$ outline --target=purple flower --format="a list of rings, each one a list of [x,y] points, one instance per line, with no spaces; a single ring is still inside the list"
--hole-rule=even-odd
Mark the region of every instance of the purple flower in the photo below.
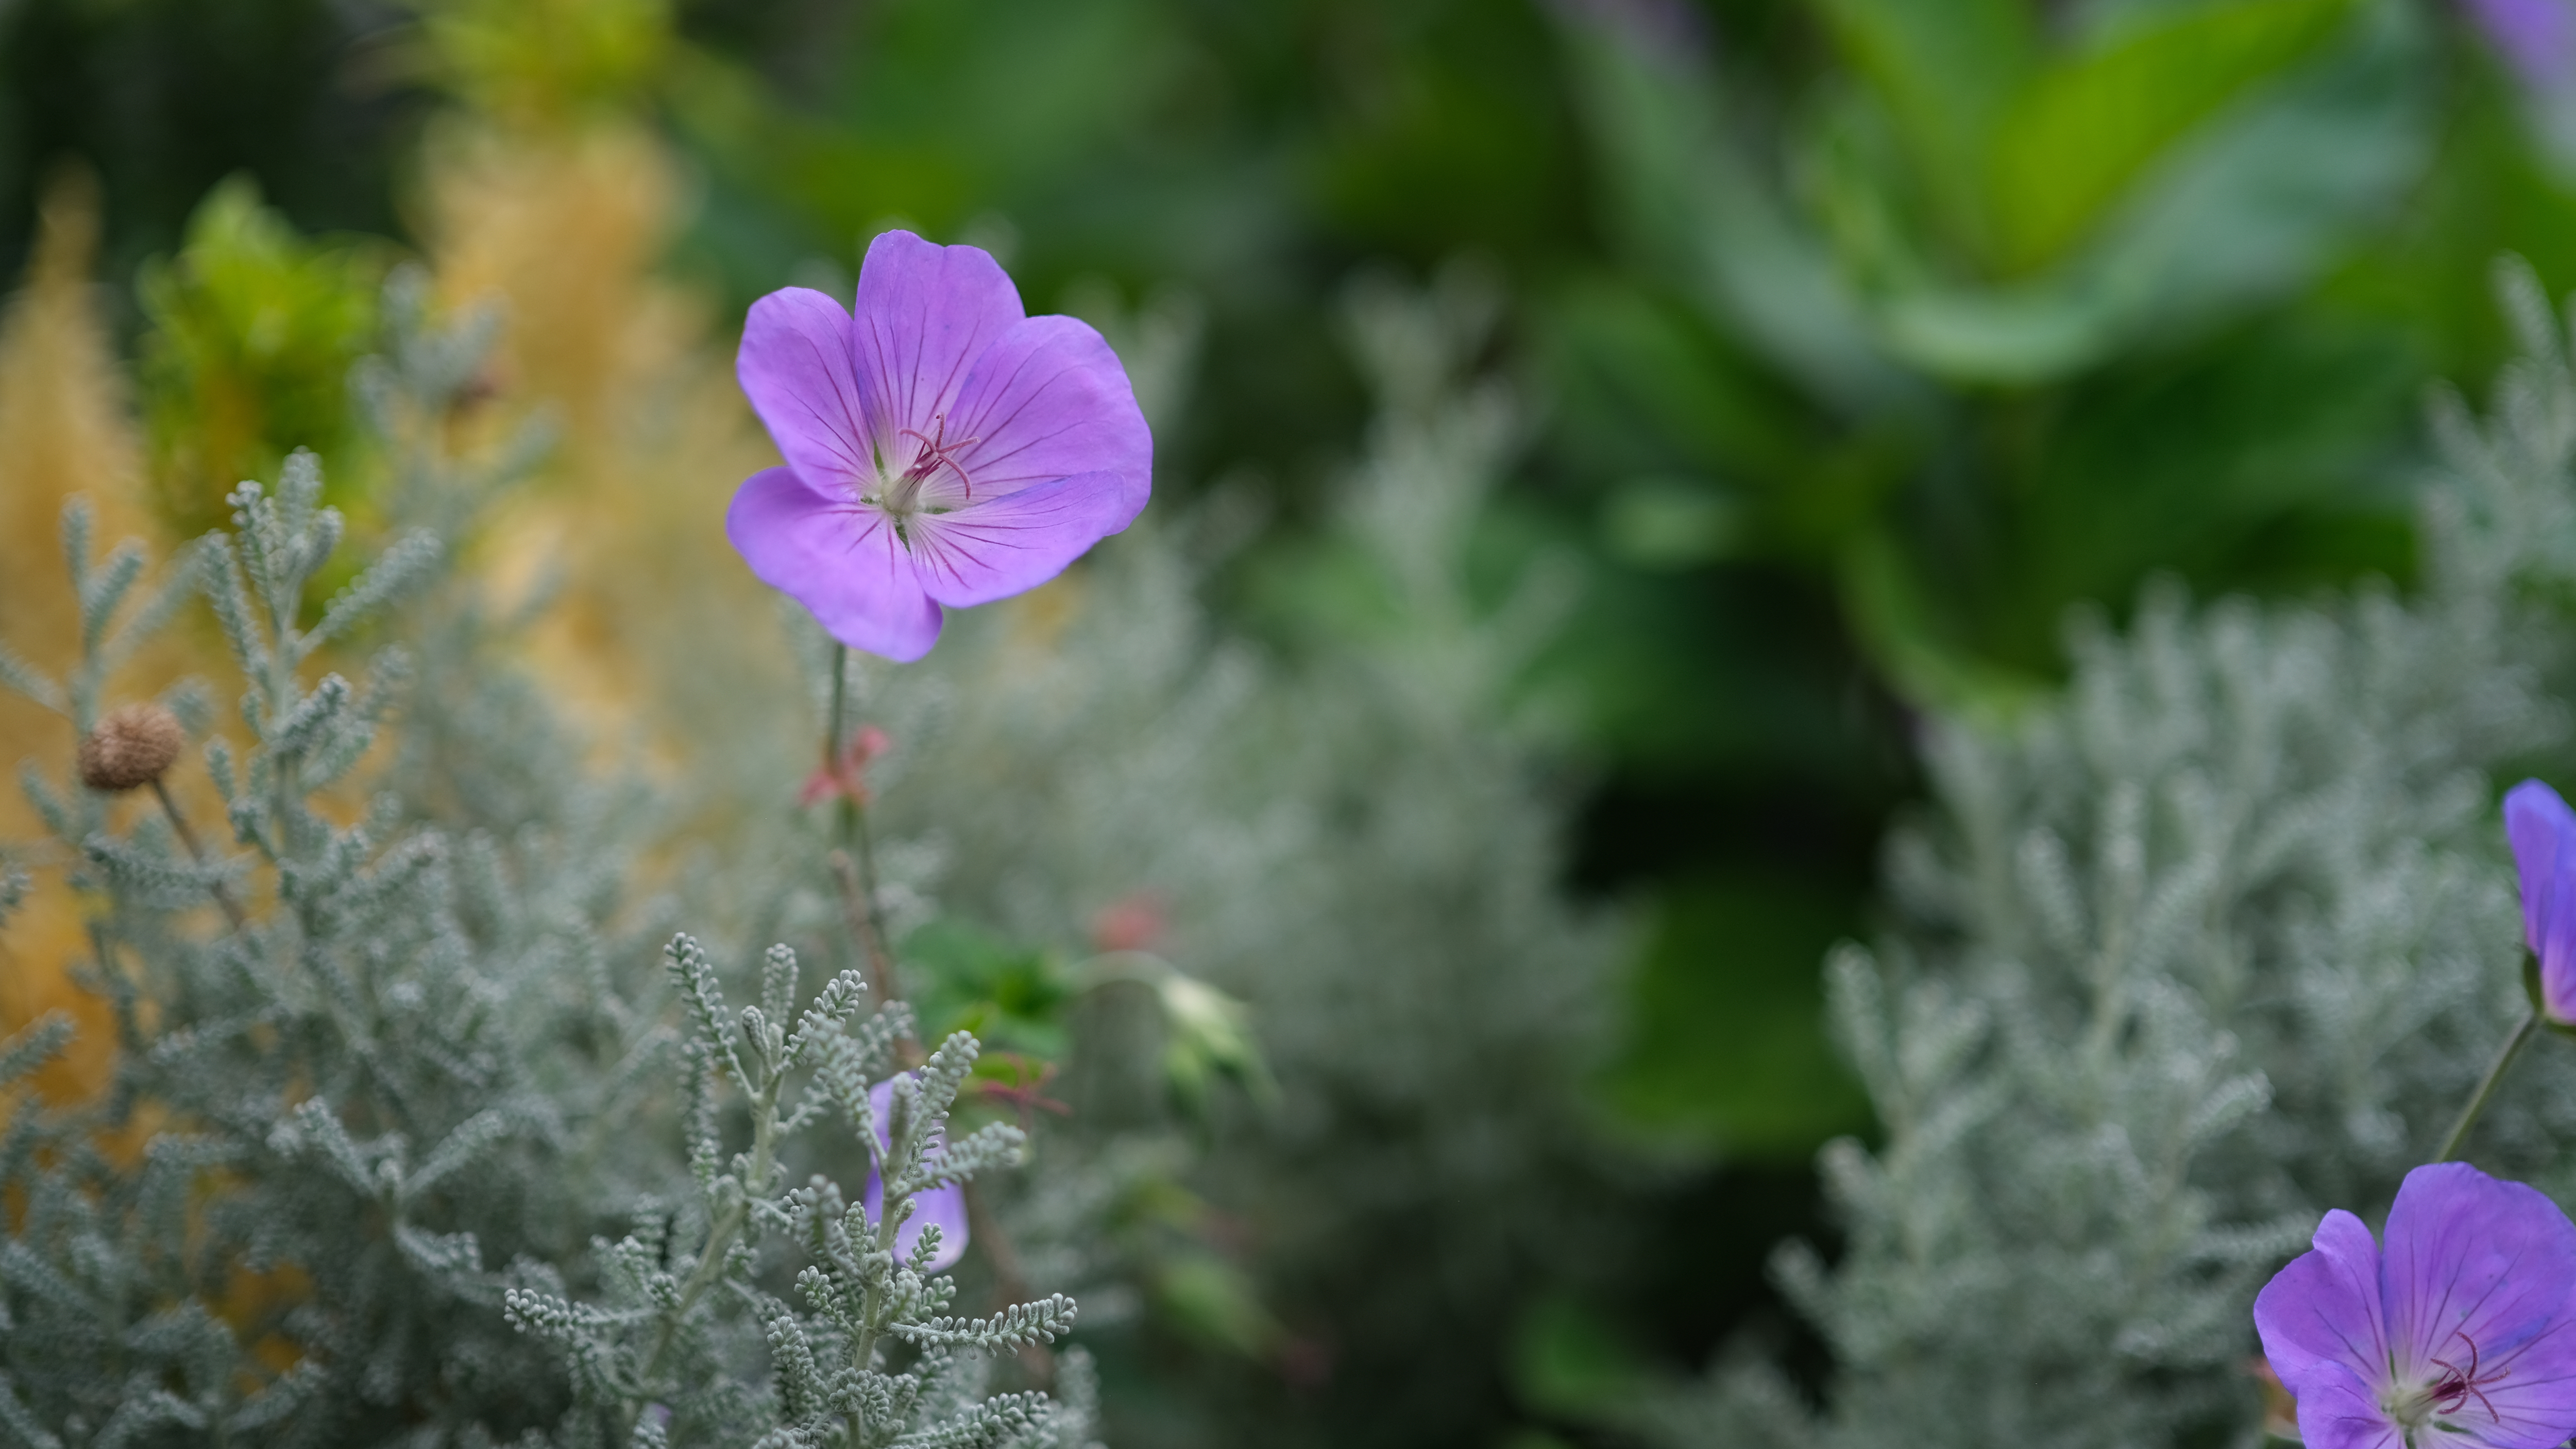
[[[2532,778],[2508,791],[2503,806],[2507,832],[2518,870],[2527,944],[2538,962],[2542,1001],[2547,1017],[2561,1024],[2576,1023],[2576,812],[2548,785]]]
[[[2464,8],[2506,60],[2530,86],[2551,90],[2576,79],[2576,0],[2463,0]]]
[[[1020,593],[1053,577],[1100,539],[1124,529],[1145,505],[1150,487],[1151,437],[1121,364],[1094,328],[1067,316],[1026,317],[1014,285],[987,252],[887,231],[871,243],[858,283],[854,316],[821,292],[789,287],[753,305],[737,360],[740,384],[787,461],[743,484],[727,513],[727,535],[758,577],[799,601],[842,643],[898,661],[918,659],[933,646],[947,608],[967,607]]]
[[[2498,1181],[2463,1163],[2438,1163],[2410,1171],[2389,1214],[2384,1254],[2359,1219],[2340,1209],[2325,1214],[2309,1252],[2292,1261],[2260,1292],[2253,1312],[2268,1362],[2297,1399],[2298,1424],[2307,1449],[2423,1449],[2441,1443],[2524,1449],[2563,1445],[2576,1431],[2576,1227],[2550,1199],[2524,1184]]]
[[[897,1230],[895,1252],[900,1257],[909,1256],[926,1226],[938,1226],[941,1240],[928,1265],[933,1272],[943,1270],[961,1259],[968,1241],[969,1230],[963,1185],[953,1183],[923,1190],[912,1195],[913,1212]],[[887,1079],[870,1090],[870,1106],[880,1147],[890,1149],[893,1079]],[[881,1220],[884,1193],[881,1178],[872,1166],[861,1197],[867,1221],[873,1226]],[[944,1134],[934,1131],[927,1146],[934,1155],[944,1144]]]

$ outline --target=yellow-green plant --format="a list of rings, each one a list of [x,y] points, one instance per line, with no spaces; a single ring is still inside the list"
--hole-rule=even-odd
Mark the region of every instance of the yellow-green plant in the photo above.
[[[142,341],[139,370],[153,500],[167,529],[177,536],[196,536],[227,520],[227,494],[246,477],[275,477],[288,453],[307,447],[335,459],[332,502],[346,509],[362,491],[370,466],[349,395],[349,371],[376,341],[378,289],[390,251],[381,241],[303,238],[280,212],[263,205],[255,181],[240,174],[218,185],[196,209],[177,255],[147,264],[137,280],[140,300],[151,327]]]

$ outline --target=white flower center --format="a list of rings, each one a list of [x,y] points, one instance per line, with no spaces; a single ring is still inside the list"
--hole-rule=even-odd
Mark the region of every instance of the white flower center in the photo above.
[[[2455,1427],[2455,1421],[2480,1417],[2493,1421],[2499,1418],[2486,1390],[2510,1375],[2508,1369],[2482,1364],[2474,1342],[2464,1335],[2454,1335],[2464,1350],[2451,1358],[2433,1360],[2430,1373],[2412,1383],[2399,1383],[2392,1363],[2390,1376],[2380,1390],[2380,1406],[2400,1428],[2412,1446],[2417,1431],[2430,1424],[2447,1429]]]
[[[924,506],[920,498],[926,486],[944,474],[951,476],[966,498],[972,499],[972,480],[957,460],[957,454],[981,440],[971,437],[954,441],[946,440],[944,414],[933,418],[933,431],[927,434],[911,428],[899,429],[899,437],[911,438],[917,445],[917,452],[899,474],[887,475],[880,455],[878,483],[873,491],[863,495],[863,501],[880,509],[893,520],[900,538],[905,522],[918,512],[940,513],[948,510],[940,505]]]

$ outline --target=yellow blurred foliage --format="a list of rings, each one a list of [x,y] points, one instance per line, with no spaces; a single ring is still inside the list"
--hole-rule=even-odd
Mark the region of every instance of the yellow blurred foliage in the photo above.
[[[30,273],[0,320],[0,632],[17,652],[59,680],[78,660],[78,617],[57,528],[64,503],[73,493],[86,493],[97,515],[96,538],[107,541],[148,531],[140,445],[92,276],[100,207],[95,182],[85,171],[65,171],[46,190]],[[52,1096],[86,1094],[103,1085],[113,1043],[112,1018],[104,1002],[74,987],[65,973],[90,952],[81,906],[56,871],[37,860],[36,891],[0,932],[0,1029],[14,1030],[51,1009],[71,1013],[81,1032],[67,1055],[37,1077],[38,1089]],[[35,756],[58,773],[75,743],[66,719],[14,695],[0,692],[0,763],[10,774],[0,793],[0,839],[40,838],[43,829],[15,784],[17,762]]]
[[[427,5],[433,41],[467,110],[432,128],[425,143],[422,234],[442,301],[457,308],[497,302],[506,323],[489,378],[494,429],[543,416],[559,438],[544,475],[483,525],[472,563],[505,603],[548,587],[554,599],[515,644],[602,755],[649,762],[702,807],[745,798],[738,784],[767,747],[803,749],[808,728],[773,601],[726,544],[723,511],[740,479],[778,460],[734,386],[730,348],[706,304],[656,270],[688,204],[674,158],[627,105],[666,39],[667,9],[649,0],[546,0]],[[140,431],[91,278],[99,225],[95,182],[70,171],[47,192],[37,253],[0,329],[0,637],[56,677],[76,663],[77,614],[57,541],[62,502],[75,491],[92,499],[100,542],[154,531]],[[73,986],[66,971],[91,951],[83,913],[54,862],[36,859],[37,890],[0,932],[0,1031],[59,1007],[80,1022],[79,1043],[39,1081],[47,1094],[87,1094],[104,1083],[113,1037],[106,1004]],[[74,742],[61,716],[0,694],[0,767],[37,756],[57,775]],[[175,643],[131,666],[117,699],[173,678],[186,645]],[[0,786],[0,840],[41,839],[43,830],[12,781]],[[772,739],[740,738],[747,700],[781,699]],[[173,780],[191,814],[212,806],[202,779]],[[608,47],[593,65],[556,44],[564,35]],[[227,673],[215,657],[190,657],[188,667]]]
[[[521,133],[559,130],[590,119],[625,115],[659,78],[674,46],[671,0],[422,0],[421,40],[425,69],[475,113]]]
[[[561,433],[547,476],[486,529],[484,569],[506,599],[550,581],[561,590],[523,644],[558,700],[590,725],[601,747],[639,748],[667,779],[704,780],[723,773],[714,733],[747,699],[792,694],[794,678],[769,599],[727,545],[721,520],[735,485],[777,456],[750,416],[705,305],[655,270],[685,204],[674,162],[660,141],[636,124],[603,121],[547,133],[464,122],[433,140],[428,170],[431,250],[441,293],[452,306],[497,300],[506,321],[492,382],[506,410],[550,414]]]

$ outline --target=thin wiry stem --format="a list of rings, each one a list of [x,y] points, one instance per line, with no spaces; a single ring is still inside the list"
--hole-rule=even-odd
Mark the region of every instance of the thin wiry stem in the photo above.
[[[150,785],[176,835],[193,860],[202,868],[207,862],[206,852],[163,782],[156,777]],[[248,929],[247,916],[221,879],[213,879],[208,882],[210,892],[237,933]]]
[[[827,731],[822,744],[822,768],[827,772],[836,768],[841,750],[847,692],[846,685],[848,646],[836,642],[834,646]]]
[[[844,796],[837,804],[838,845],[827,859],[841,897],[844,915],[866,961],[872,993],[880,1004],[900,999],[892,954],[884,936],[872,840],[864,807]],[[996,1287],[1005,1305],[1025,1301],[1032,1295],[1015,1248],[974,1182],[960,1184],[968,1214],[970,1238],[994,1272]],[[837,765],[843,732],[847,646],[835,645],[830,715],[824,745],[825,769]],[[1053,1383],[1054,1355],[1046,1345],[1036,1343],[1020,1350],[1022,1364],[1041,1385]],[[897,1061],[904,1070],[916,1069],[925,1058],[921,1044],[908,1033],[893,1044]],[[873,1334],[853,1347],[862,1368],[873,1349]],[[891,1252],[889,1235],[881,1246]],[[884,1217],[891,1222],[891,1203]]]
[[[849,843],[833,850],[827,859],[840,893],[845,919],[861,950],[868,970],[870,990],[880,1004],[900,999],[890,950],[883,940],[872,869],[857,862],[870,859],[864,825],[857,810],[845,801],[841,807],[845,843],[855,836],[859,854],[855,859]],[[896,1044],[906,1070],[920,1063],[920,1045],[907,1036]]]
[[[2439,1162],[2451,1160],[2471,1127],[2486,1105],[2503,1074],[2536,1031],[2541,1021],[2541,1010],[2536,1004],[2503,1047],[2447,1136],[2433,1160]]]

